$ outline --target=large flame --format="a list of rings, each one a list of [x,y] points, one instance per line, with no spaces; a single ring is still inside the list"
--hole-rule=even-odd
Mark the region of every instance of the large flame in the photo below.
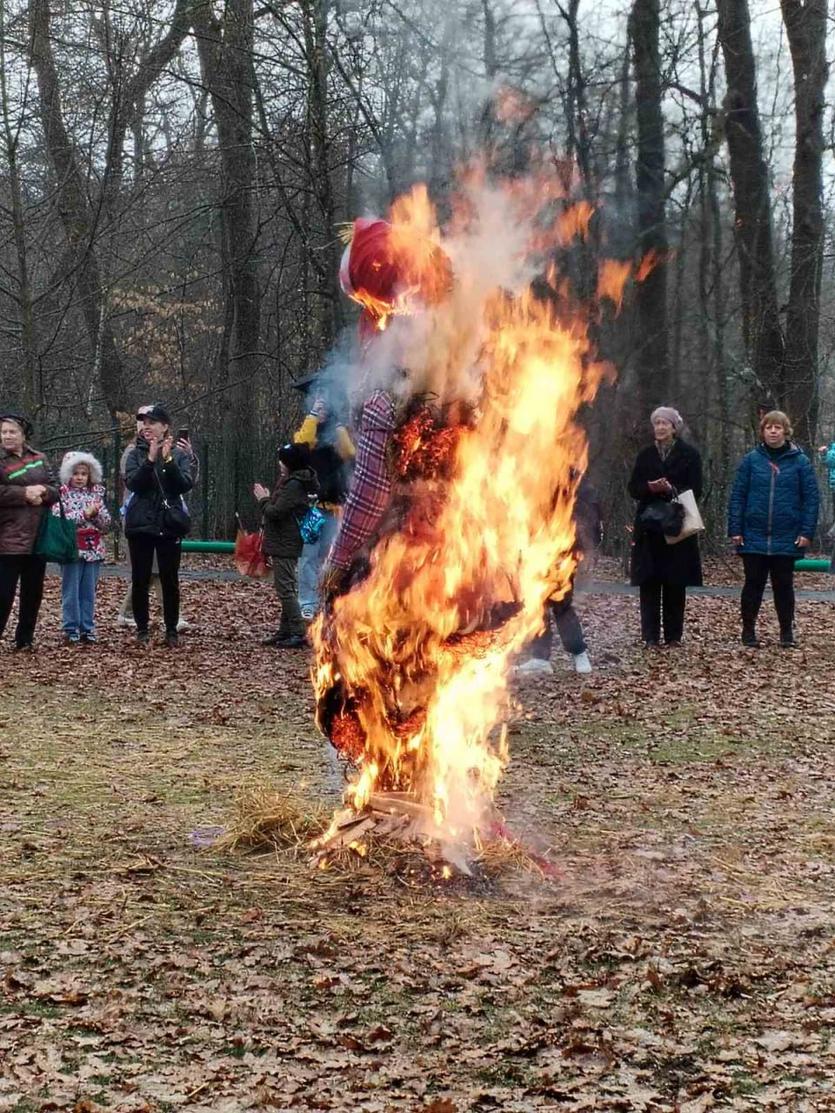
[[[370,574],[335,603],[315,629],[317,695],[339,690],[341,704],[329,727],[332,741],[357,767],[347,797],[358,810],[380,789],[405,791],[428,807],[430,835],[466,847],[476,841],[509,755],[502,723],[509,709],[508,672],[514,657],[541,628],[545,601],[565,594],[576,567],[573,507],[577,483],[586,465],[586,438],[576,418],[579,407],[593,398],[605,369],[594,361],[581,313],[563,318],[564,282],[552,273],[553,297],[533,297],[529,281],[542,266],[543,227],[553,229],[552,245],[565,240],[567,227],[584,234],[590,213],[587,206],[555,220],[554,188],[487,187],[482,179],[469,182],[445,237],[423,188],[399,200],[390,214],[399,251],[412,254],[423,277],[436,259],[451,258],[455,279],[450,291],[448,270],[437,277],[449,295],[404,317],[401,304],[380,314],[390,328],[366,354],[369,361],[395,360],[386,346],[397,329],[397,363],[409,370],[409,392],[433,391],[442,417],[436,424],[421,410],[400,428],[394,482],[409,480],[410,462],[425,454],[430,462],[409,485],[401,528],[384,535],[372,552]]]

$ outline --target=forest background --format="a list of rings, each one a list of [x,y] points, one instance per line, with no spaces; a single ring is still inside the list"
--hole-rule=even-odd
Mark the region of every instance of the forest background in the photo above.
[[[807,449],[831,438],[833,423],[833,250],[829,227],[833,201],[833,116],[827,104],[829,15],[825,1],[635,0],[631,5],[573,0],[225,0],[0,0],[0,400],[35,417],[38,445],[57,459],[67,447],[89,448],[105,458],[110,478],[139,401],[163,399],[190,432],[204,464],[197,517],[204,536],[228,535],[237,509],[251,514],[250,482],[271,477],[276,443],[293,431],[303,401],[291,384],[320,367],[353,316],[338,287],[339,223],[386,207],[415,181],[425,181],[442,210],[459,167],[484,151],[497,172],[514,176],[542,164],[563,178],[568,197],[596,206],[587,241],[560,261],[580,291],[592,291],[599,257],[636,261],[652,251],[665,262],[628,290],[621,313],[602,320],[596,339],[619,373],[586,414],[592,477],[604,496],[610,548],[622,546],[631,509],[623,488],[636,447],[648,438],[647,414],[659,402],[678,405],[706,464],[705,511],[717,545],[736,457],[753,442],[757,404],[785,407]]]

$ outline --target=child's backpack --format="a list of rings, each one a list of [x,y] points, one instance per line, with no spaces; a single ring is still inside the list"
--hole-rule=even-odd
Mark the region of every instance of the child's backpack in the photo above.
[[[321,510],[314,505],[309,507],[304,513],[296,517],[297,524],[301,538],[304,544],[312,544],[319,541],[325,521],[325,516]]]

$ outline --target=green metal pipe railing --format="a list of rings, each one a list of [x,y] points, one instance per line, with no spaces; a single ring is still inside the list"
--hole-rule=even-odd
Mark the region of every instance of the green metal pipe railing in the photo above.
[[[829,559],[800,558],[795,561],[795,570],[800,571],[829,571],[831,564]]]
[[[182,543],[182,550],[187,552],[230,553],[234,552],[235,543],[231,541],[215,540],[197,540],[185,539]]]

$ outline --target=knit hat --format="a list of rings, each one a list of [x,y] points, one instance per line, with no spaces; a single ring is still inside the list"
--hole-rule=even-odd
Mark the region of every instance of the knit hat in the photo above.
[[[684,421],[681,415],[675,408],[667,406],[659,406],[654,410],[650,416],[651,424],[657,417],[668,421],[672,424],[675,433],[679,435],[684,425]]]
[[[309,445],[302,443],[288,443],[280,447],[278,451],[278,460],[286,466],[289,472],[298,471],[311,466],[311,459]]]
[[[31,436],[32,430],[32,424],[26,417],[16,412],[9,411],[0,413],[0,422],[5,421],[9,421],[13,422],[19,426],[23,432],[24,436],[27,440]]]

